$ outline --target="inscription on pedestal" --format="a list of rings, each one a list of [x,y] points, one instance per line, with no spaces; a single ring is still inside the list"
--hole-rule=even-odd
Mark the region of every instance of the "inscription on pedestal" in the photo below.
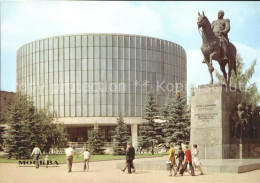
[[[199,121],[204,122],[208,122],[214,120],[215,120],[215,118],[218,114],[218,112],[216,110],[216,104],[209,104],[205,105],[196,105],[195,114],[195,115]]]
[[[211,159],[219,159],[236,158],[240,157],[232,154],[239,154],[239,147],[237,146],[231,147],[230,136],[230,117],[231,113],[234,109],[234,106],[237,105],[242,98],[242,94],[238,91],[230,91],[221,85],[221,86],[214,85],[214,86],[211,85],[207,87],[200,87],[200,90],[197,90],[194,96],[192,97],[191,102],[191,144],[197,144],[200,149],[200,158]],[[209,93],[208,88],[213,88]]]

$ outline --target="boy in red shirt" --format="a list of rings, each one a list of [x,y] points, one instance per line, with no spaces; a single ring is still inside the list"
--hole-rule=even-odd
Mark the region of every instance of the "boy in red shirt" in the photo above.
[[[188,163],[191,171],[191,175],[194,176],[195,176],[194,170],[192,165],[192,161],[191,150],[190,152],[189,147],[190,146],[186,145],[185,158],[185,162],[182,168],[182,170],[181,168],[179,175],[180,173],[183,177],[183,174],[187,167],[187,165]]]

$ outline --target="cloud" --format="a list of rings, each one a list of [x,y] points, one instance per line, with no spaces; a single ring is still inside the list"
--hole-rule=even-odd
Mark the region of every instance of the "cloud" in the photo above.
[[[128,2],[82,2],[84,1],[76,2],[65,1],[61,2],[55,1],[45,1],[35,2],[31,1],[29,2],[4,2],[1,7],[2,9],[2,22],[1,30],[2,38],[1,43],[2,47],[1,51],[2,67],[1,77],[2,89],[14,91],[16,81],[16,77],[14,73],[16,73],[16,51],[22,45],[35,40],[57,35],[83,33],[120,33],[137,34],[157,37],[162,35],[162,22],[160,13],[150,9],[147,5],[142,3],[140,6],[136,6]],[[7,70],[11,72],[4,72]]]
[[[246,18],[249,16],[256,16],[259,12],[260,8],[256,8],[260,3],[258,2],[225,2],[223,1],[218,3],[214,2],[192,2],[169,2],[168,7],[166,13],[170,20],[170,25],[172,29],[186,35],[194,34],[195,31],[197,31],[197,27],[196,23],[197,21],[198,13],[203,11],[210,21],[211,22],[217,18],[217,14],[219,10],[224,10],[225,14],[225,18],[230,18],[232,25],[235,29],[243,26],[246,21],[251,21]]]
[[[210,77],[206,64],[202,64],[203,56],[200,50],[191,50],[187,51],[187,72],[188,88],[191,82],[196,85],[204,84],[208,84],[210,80]]]
[[[23,36],[26,43],[33,40],[60,34],[84,33],[88,32],[97,33],[120,33],[141,34],[155,36],[161,33],[161,23],[162,21],[159,14],[148,7],[144,4],[138,7],[130,4],[129,2],[53,2],[39,2],[35,3],[32,2],[28,3],[18,3],[14,9],[20,12],[18,17],[17,14],[3,17],[3,23],[2,32],[8,36]],[[13,30],[15,31],[8,31]]]
[[[250,83],[252,83],[256,82],[257,84],[258,89],[260,92],[260,48],[258,49],[254,49],[241,43],[238,43],[234,42],[235,47],[236,45],[237,50],[240,54],[242,58],[244,63],[245,63],[245,68],[247,68],[251,66],[252,62],[256,59],[257,59],[257,65],[255,67],[255,73],[251,79]]]
[[[260,2],[191,2],[128,2],[122,1],[118,2],[112,1],[107,2],[89,1],[36,1],[30,1],[28,2],[3,2],[1,7],[2,13],[1,29],[2,59],[2,72],[7,70],[11,72],[2,73],[2,86],[4,87],[16,81],[15,75],[9,73],[16,73],[15,63],[16,61],[16,51],[20,46],[36,39],[41,39],[46,37],[65,34],[88,33],[119,33],[136,34],[156,37],[176,42],[185,48],[187,52],[188,62],[188,83],[193,82],[196,84],[205,84],[209,83],[210,77],[206,65],[201,63],[203,57],[199,48],[201,44],[201,39],[198,33],[196,24],[198,11],[204,10],[210,21],[217,19],[217,12],[222,8],[225,12],[225,17],[230,18],[232,27],[230,34],[230,38],[236,31],[239,36],[241,28],[246,31],[235,44],[238,50],[246,63],[251,63],[255,57],[259,58],[259,43],[257,50],[245,45],[244,40],[252,43],[251,39],[259,35],[255,31],[250,38],[248,28],[246,23],[257,27],[256,21],[260,11]],[[254,79],[259,79],[260,62],[257,69]],[[217,62],[213,62],[216,69],[219,69]]]
[[[257,51],[257,49],[254,49],[248,46],[241,43],[233,42],[233,43],[236,47],[237,48],[237,52],[239,52],[245,63],[248,68],[251,62],[252,63],[253,60],[256,59],[259,61],[260,59],[260,47]]]

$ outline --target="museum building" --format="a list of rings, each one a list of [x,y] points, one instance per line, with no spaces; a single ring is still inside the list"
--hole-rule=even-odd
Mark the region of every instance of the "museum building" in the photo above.
[[[142,116],[145,106],[146,96],[149,91],[153,91],[156,94],[158,103],[160,107],[164,106],[167,96],[172,97],[175,93],[177,85],[181,85],[186,88],[187,76],[187,62],[185,50],[179,45],[169,41],[151,37],[127,34],[90,34],[77,34],[56,36],[34,41],[26,44],[20,47],[17,52],[17,90],[29,96],[33,101],[37,108],[48,108],[56,113],[60,121],[64,123],[71,142],[86,142],[89,132],[93,129],[93,125],[97,123],[105,135],[105,140],[108,144],[112,142],[112,132],[116,125],[116,119],[121,112],[131,133],[133,144],[137,146],[138,126],[143,120]]]

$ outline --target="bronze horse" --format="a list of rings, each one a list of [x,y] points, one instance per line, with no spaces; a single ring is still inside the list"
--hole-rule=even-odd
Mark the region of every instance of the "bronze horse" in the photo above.
[[[225,80],[225,83],[228,87],[230,83],[230,79],[231,75],[233,69],[236,75],[236,54],[237,52],[235,46],[230,42],[229,41],[228,48],[228,60],[224,60],[222,57],[221,52],[222,52],[219,40],[214,34],[213,30],[211,29],[211,25],[208,19],[204,14],[204,12],[202,12],[202,14],[198,13],[199,17],[198,18],[197,24],[199,29],[202,28],[202,38],[203,44],[202,42],[201,50],[204,56],[205,63],[207,64],[209,72],[210,72],[211,80],[210,84],[213,84],[213,79],[212,72],[214,71],[214,67],[212,65],[212,60],[216,60],[219,64]],[[225,67],[228,63],[228,77],[227,79],[227,74],[225,68]]]

